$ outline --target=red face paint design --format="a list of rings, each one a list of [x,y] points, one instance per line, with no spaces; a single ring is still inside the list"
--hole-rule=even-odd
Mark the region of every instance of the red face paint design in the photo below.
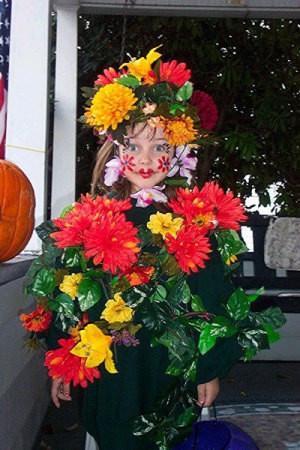
[[[162,171],[163,173],[167,171],[169,171],[170,165],[170,159],[168,157],[164,156],[163,156],[158,160],[158,164],[157,169]]]

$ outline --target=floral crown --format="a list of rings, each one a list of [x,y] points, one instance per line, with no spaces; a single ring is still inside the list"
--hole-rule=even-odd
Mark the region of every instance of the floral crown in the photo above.
[[[175,147],[190,144],[199,144],[208,137],[208,132],[213,129],[218,118],[218,110],[211,96],[202,91],[193,91],[193,84],[189,81],[191,77],[191,70],[186,68],[186,63],[173,60],[169,62],[161,62],[161,55],[157,50],[160,46],[150,50],[146,57],[133,58],[128,62],[121,65],[118,71],[113,68],[105,69],[103,74],[98,75],[94,88],[85,88],[84,92],[88,98],[87,107],[82,121],[95,129],[98,133],[118,142],[122,142],[123,138],[126,134],[126,127],[135,123],[146,122],[151,128],[163,127],[165,136],[169,143]]]

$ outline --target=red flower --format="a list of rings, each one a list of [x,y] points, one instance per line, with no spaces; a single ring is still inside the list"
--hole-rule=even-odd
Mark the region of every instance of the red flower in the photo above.
[[[162,170],[163,173],[167,171],[169,171],[170,165],[170,159],[168,157],[164,156],[162,156],[158,161],[159,164],[157,168],[158,170]]]
[[[114,83],[114,79],[116,78],[120,78],[122,75],[127,73],[127,71],[123,69],[121,72],[117,72],[114,68],[110,67],[108,68],[110,69],[104,69],[104,75],[100,74],[96,77],[98,77],[96,81],[95,80],[95,85],[103,86]]]
[[[136,246],[141,242],[136,236],[138,229],[133,226],[132,222],[126,221],[124,214],[117,213],[116,215],[108,214],[103,217],[102,221],[93,224],[91,228],[85,232],[85,240],[84,244],[86,257],[93,257],[93,261],[95,265],[102,263],[104,270],[109,270],[115,274],[118,269],[125,271],[134,263],[137,261],[137,253],[141,250]]]
[[[131,286],[137,286],[141,284],[148,283],[155,270],[156,269],[152,266],[142,267],[134,265],[133,264],[125,273],[121,274],[127,279]]]
[[[47,330],[49,327],[52,319],[52,315],[51,313],[46,311],[41,305],[38,305],[36,309],[32,313],[28,314],[22,314],[19,319],[23,322],[25,322],[21,325],[29,331],[37,332],[41,332]]]
[[[218,222],[218,226],[235,230],[239,230],[240,226],[239,222],[243,222],[247,220],[244,207],[241,203],[239,198],[235,198],[231,191],[225,193],[222,188],[219,187],[218,183],[208,182],[207,181],[201,191],[201,194],[205,200],[209,203],[214,211]]]
[[[208,253],[211,252],[209,240],[205,235],[207,229],[201,228],[197,225],[189,225],[181,228],[178,232],[176,238],[175,238],[168,233],[165,240],[167,247],[167,251],[174,254],[180,268],[185,272],[189,274],[192,272],[197,272],[201,268],[205,268],[205,260],[209,259]]]
[[[73,382],[74,387],[80,384],[84,388],[88,386],[88,381],[93,382],[95,378],[99,379],[101,375],[97,367],[91,368],[87,368],[85,365],[86,358],[79,357],[70,353],[70,351],[76,344],[75,340],[71,338],[72,339],[59,339],[58,342],[61,347],[57,349],[47,351],[45,359],[44,366],[48,367],[49,375],[54,379],[63,378],[64,383],[68,383]]]
[[[160,73],[159,74],[159,80],[155,80],[155,82],[162,82],[166,81],[175,85],[179,87],[183,85],[186,81],[190,80],[191,76],[191,70],[186,68],[186,63],[180,63],[176,60],[172,60],[171,62],[162,62],[159,69]],[[154,76],[154,80],[156,77],[154,71],[151,71],[152,76]]]
[[[197,186],[191,191],[188,189],[178,188],[176,191],[176,198],[170,200],[168,204],[170,206],[174,213],[178,214],[184,217],[186,224],[198,223],[198,225],[204,226],[208,228],[214,228],[213,220],[215,219],[212,208],[211,204],[207,203],[204,197],[199,190]]]
[[[202,91],[195,90],[192,95],[190,100],[191,104],[197,108],[198,115],[201,123],[201,127],[207,130],[212,130],[215,126],[218,119],[218,109],[212,97],[208,94]]]
[[[122,163],[121,169],[124,174],[125,170],[126,169],[130,171],[133,171],[132,166],[133,168],[136,164],[132,161],[134,161],[134,156],[124,155]]]
[[[97,196],[94,200],[88,193],[86,196],[82,195],[81,198],[81,202],[76,202],[72,210],[66,213],[65,217],[56,219],[53,220],[54,225],[60,229],[60,230],[49,235],[56,240],[55,245],[60,248],[64,248],[70,246],[78,246],[83,244],[85,231],[89,229],[91,225],[99,220],[109,212],[119,212],[127,210],[131,208],[130,198],[124,201]]]

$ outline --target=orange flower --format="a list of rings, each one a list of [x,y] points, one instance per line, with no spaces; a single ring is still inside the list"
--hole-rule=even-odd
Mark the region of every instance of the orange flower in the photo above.
[[[194,121],[188,116],[186,118],[184,113],[181,117],[175,117],[172,120],[166,119],[162,117],[162,124],[164,127],[164,134],[169,143],[174,146],[178,146],[187,144],[192,142],[196,139],[197,131],[194,127]]]
[[[103,270],[110,270],[114,275],[118,269],[124,271],[137,261],[137,254],[140,250],[137,246],[140,242],[136,235],[139,230],[133,226],[132,222],[126,221],[124,214],[117,213],[104,216],[102,221],[94,224],[91,229],[86,231],[84,244],[86,257],[93,257],[94,265],[103,264]]]
[[[142,267],[134,265],[133,264],[124,274],[123,272],[123,276],[127,279],[131,286],[137,286],[141,284],[148,283],[155,270],[156,269],[152,266]]]
[[[41,305],[38,305],[36,309],[32,313],[28,314],[22,314],[19,319],[23,322],[25,322],[21,325],[29,331],[37,332],[41,332],[47,330],[49,327],[52,319],[52,315],[51,313],[46,311]]]
[[[86,358],[84,357],[79,357],[70,353],[70,352],[77,343],[72,339],[62,339],[58,340],[60,348],[46,352],[44,366],[48,367],[49,375],[54,379],[63,378],[64,383],[68,383],[73,382],[74,387],[80,384],[84,388],[88,386],[88,381],[93,382],[95,378],[99,379],[101,375],[97,367],[89,368],[85,366]]]
[[[189,274],[192,272],[197,272],[201,268],[205,268],[205,260],[209,259],[208,253],[211,252],[209,240],[205,235],[206,231],[204,228],[199,228],[197,225],[183,226],[178,232],[176,238],[175,238],[169,234],[166,237],[165,241],[167,245],[167,251],[172,254],[174,254],[180,268],[185,272]]]
[[[98,91],[93,98],[92,101],[91,107],[87,109],[85,115],[87,125],[99,127],[100,130],[106,130],[111,127],[113,131],[116,129],[119,123],[130,118],[129,112],[136,109],[135,104],[138,100],[131,89],[125,86],[115,83],[113,84],[107,84]]]

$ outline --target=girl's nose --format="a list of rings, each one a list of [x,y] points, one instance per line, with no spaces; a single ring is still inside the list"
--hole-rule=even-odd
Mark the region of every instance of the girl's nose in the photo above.
[[[150,155],[149,151],[145,150],[141,152],[139,156],[139,163],[142,164],[150,164],[152,161],[151,155]]]

